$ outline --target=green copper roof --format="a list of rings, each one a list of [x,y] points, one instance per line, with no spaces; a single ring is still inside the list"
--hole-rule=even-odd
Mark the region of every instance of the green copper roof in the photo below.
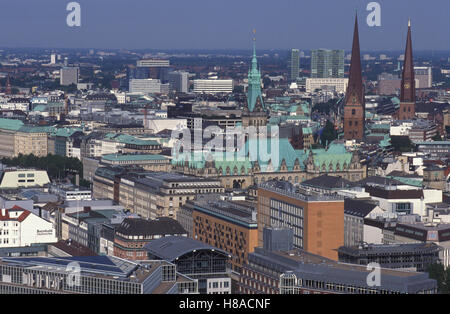
[[[75,132],[82,131],[82,129],[78,128],[58,128],[54,131],[53,135],[55,136],[64,137],[68,137],[72,136]]]
[[[262,98],[261,85],[261,74],[258,68],[257,60],[256,56],[256,52],[255,41],[253,47],[253,52],[252,63],[251,68],[248,73],[248,88],[247,103],[249,111],[253,113],[258,97],[260,101],[263,108],[264,108],[264,103]]]
[[[0,129],[8,130],[17,131],[24,125],[22,121],[14,119],[8,119],[0,118]]]
[[[401,177],[393,176],[385,176],[388,178],[396,180],[407,185],[418,187],[422,187],[422,181],[424,180],[417,178],[419,179]]]
[[[338,170],[337,169],[337,164],[341,170],[344,164],[348,167],[350,165],[353,154],[347,151],[344,145],[340,144],[336,144],[332,143],[327,150],[322,148],[320,149],[315,149],[311,150],[314,163],[315,166],[319,168],[323,167],[325,165],[327,172],[330,168],[334,171]]]
[[[25,133],[47,133],[51,134],[55,132],[55,128],[50,126],[31,126],[27,125],[22,127],[17,131]]]
[[[251,160],[257,160],[262,172],[275,172],[279,170],[284,161],[288,171],[292,171],[296,162],[297,162],[302,170],[304,167],[304,160],[306,159],[307,155],[304,150],[295,150],[287,138],[276,138],[265,140],[265,143],[260,141],[260,139],[250,139],[245,146],[247,157],[251,151]],[[269,168],[269,160],[271,165],[272,169]]]
[[[152,154],[107,154],[109,155],[104,155],[103,154],[102,159],[110,161],[140,161],[159,160],[166,160],[169,158],[168,157],[160,155]]]
[[[132,145],[149,146],[156,146],[160,144],[157,141],[153,140],[143,140],[130,135],[126,134],[109,133],[105,135],[105,138],[121,143],[126,144]]]
[[[46,110],[47,106],[48,105],[38,105],[32,110],[35,112],[44,112]]]

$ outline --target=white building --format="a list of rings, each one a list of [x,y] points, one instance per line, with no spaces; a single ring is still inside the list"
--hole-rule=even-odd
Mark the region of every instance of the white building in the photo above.
[[[390,130],[390,135],[393,136],[409,136],[411,130],[413,126],[413,122],[404,122],[399,125],[391,125]]]
[[[55,229],[52,223],[46,220],[41,218],[27,210],[17,207],[10,209],[1,209],[0,216],[0,247],[18,247],[31,246],[32,244],[49,243],[56,243],[57,241]]]
[[[163,130],[167,129],[172,131],[175,130],[182,130],[187,128],[187,119],[182,119],[150,118],[152,119],[148,119],[146,124],[145,124],[152,134],[153,133],[158,133]]]
[[[194,93],[231,93],[233,90],[233,80],[229,79],[228,80],[210,79],[197,79],[193,81],[194,83]]]
[[[7,188],[30,187],[41,186],[50,183],[50,180],[46,171],[40,170],[32,170],[21,169],[17,170],[7,170],[0,173],[0,189]]]
[[[129,91],[132,93],[142,93],[146,94],[153,93],[167,93],[168,91],[168,84],[161,84],[161,81],[157,79],[131,79],[129,82]]]
[[[24,112],[28,112],[29,111],[30,103],[28,99],[26,98],[13,98],[6,101],[6,99],[2,99],[2,101],[0,101],[0,108],[3,110],[19,110]]]
[[[348,83],[348,78],[307,78],[306,81],[306,92],[311,93],[318,89],[326,90],[330,90],[334,91],[338,93],[345,93],[347,89]]]
[[[431,88],[432,86],[432,68],[430,67],[414,67],[416,86],[414,87],[419,88]]]
[[[417,187],[407,185],[387,186],[386,185],[370,184],[370,186],[366,187],[366,192],[370,193],[372,199],[378,201],[380,209],[388,213],[393,213],[399,215],[408,214],[406,215],[414,214],[422,217],[427,215],[427,211],[426,209],[428,204],[441,203],[443,198],[442,190],[430,189],[424,189]]]
[[[66,201],[67,200],[92,200],[91,190],[87,189],[82,190],[84,189],[73,188],[61,186],[54,186],[50,187],[50,192],[56,195],[62,200]]]
[[[147,59],[143,60],[138,60],[137,62],[137,66],[140,67],[168,67],[170,66],[170,62],[169,60],[159,59]]]

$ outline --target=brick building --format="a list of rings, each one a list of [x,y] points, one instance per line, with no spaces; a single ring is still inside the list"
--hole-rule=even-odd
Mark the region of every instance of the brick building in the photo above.
[[[259,246],[263,245],[263,229],[266,227],[287,227],[293,229],[294,237],[294,247],[329,258],[337,260],[338,256],[336,250],[340,246],[344,245],[344,199],[334,196],[320,195],[316,196],[304,194],[295,189],[293,185],[288,182],[278,181],[269,181],[259,186],[258,193],[258,234]]]

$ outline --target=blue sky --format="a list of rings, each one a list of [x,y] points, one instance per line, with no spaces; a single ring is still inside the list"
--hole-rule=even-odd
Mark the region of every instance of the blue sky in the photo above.
[[[0,0],[0,47],[84,48],[173,49],[248,49],[251,45],[251,32],[254,27],[257,31],[257,47],[261,49],[276,49],[297,48],[306,50],[315,48],[344,49],[349,50],[351,46],[354,14],[358,12],[362,50],[404,50],[408,17],[412,19],[414,49],[420,50],[450,50],[450,0],[378,0],[381,6],[381,27],[368,27],[366,23],[367,14],[366,7],[370,0],[183,0],[77,0],[81,7],[81,28],[71,28],[66,25],[66,5],[72,0]]]

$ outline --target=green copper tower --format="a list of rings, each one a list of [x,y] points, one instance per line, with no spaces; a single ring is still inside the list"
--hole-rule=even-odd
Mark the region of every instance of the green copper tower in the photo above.
[[[251,66],[248,73],[248,87],[247,104],[249,112],[253,112],[257,103],[259,102],[263,110],[264,109],[263,98],[262,100],[261,83],[261,73],[258,67],[256,55],[256,40],[253,36],[253,54]]]

